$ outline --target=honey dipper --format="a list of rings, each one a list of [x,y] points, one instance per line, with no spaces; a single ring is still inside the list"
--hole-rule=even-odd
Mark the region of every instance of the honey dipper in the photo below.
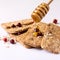
[[[46,15],[49,10],[49,7],[50,3],[54,0],[51,0],[47,3],[42,3],[39,5],[37,7],[32,13],[31,16],[34,21],[37,22],[41,21],[44,16]]]

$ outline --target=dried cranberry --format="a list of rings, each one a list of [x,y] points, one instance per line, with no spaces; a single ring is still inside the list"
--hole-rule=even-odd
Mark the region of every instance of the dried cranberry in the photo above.
[[[20,23],[17,24],[18,27],[22,27],[22,24]]]
[[[11,39],[10,42],[11,44],[15,44],[15,43],[14,39]]]
[[[57,24],[57,19],[55,19],[54,18],[53,23]]]
[[[3,41],[6,42],[9,40],[7,38],[3,38]]]
[[[13,24],[11,27],[15,28],[16,26]]]

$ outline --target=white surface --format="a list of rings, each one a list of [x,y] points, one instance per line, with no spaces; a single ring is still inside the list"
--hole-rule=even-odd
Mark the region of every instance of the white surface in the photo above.
[[[17,20],[23,19],[30,18],[31,13],[37,5],[38,5],[42,2],[46,2],[49,0],[0,0],[0,24],[4,22],[12,21]],[[43,50],[37,49],[27,49],[22,46],[23,45],[18,44],[14,45],[10,45],[10,48],[6,48],[6,44],[4,44],[1,40],[0,43],[0,60],[60,60],[60,54],[56,54],[58,55],[50,53]],[[50,10],[43,20],[41,21],[47,22],[48,22],[48,23],[53,21],[53,19],[57,18],[60,24],[60,7],[59,9],[60,5],[60,0],[54,0],[50,6]],[[4,36],[2,35],[6,36],[7,34],[0,26],[0,36]]]

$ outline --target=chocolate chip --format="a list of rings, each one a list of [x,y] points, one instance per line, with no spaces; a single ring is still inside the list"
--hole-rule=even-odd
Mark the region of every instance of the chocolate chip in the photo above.
[[[37,36],[42,36],[44,35],[40,32],[40,34],[39,32]]]
[[[22,34],[28,31],[28,29],[26,29],[20,32]]]
[[[39,32],[39,30],[40,29],[36,28],[35,27],[34,32]]]
[[[11,27],[14,28],[16,27],[13,23]]]
[[[17,31],[11,34],[15,35],[19,35],[24,33],[28,31],[28,29],[26,29],[21,31]]]
[[[22,25],[23,24],[19,23],[15,26],[22,27]]]

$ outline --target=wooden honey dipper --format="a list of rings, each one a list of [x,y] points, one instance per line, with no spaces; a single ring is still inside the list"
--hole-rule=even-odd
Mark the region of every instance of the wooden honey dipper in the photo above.
[[[49,7],[50,3],[54,0],[49,0],[49,2],[47,3],[42,3],[39,5],[37,7],[32,13],[31,16],[34,21],[37,22],[41,21],[44,16],[46,15],[49,10]]]

